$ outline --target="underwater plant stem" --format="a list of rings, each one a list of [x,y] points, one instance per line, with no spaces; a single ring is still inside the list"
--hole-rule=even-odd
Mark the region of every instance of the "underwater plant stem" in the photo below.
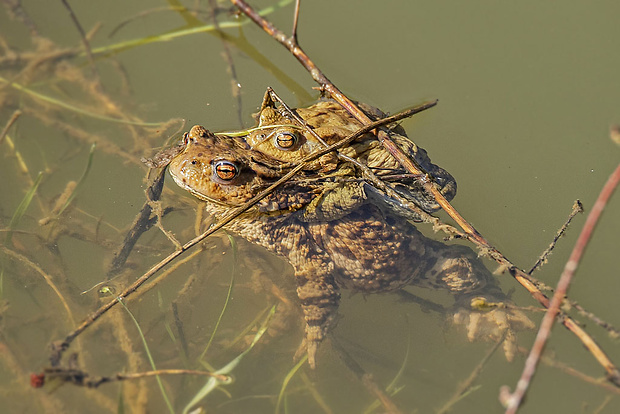
[[[59,369],[54,368],[50,369],[49,368],[44,371],[45,377],[51,379],[55,377],[65,378],[70,375],[76,376],[77,373],[84,380],[78,383],[74,382],[77,385],[81,385],[90,388],[96,388],[103,384],[118,381],[132,380],[164,375],[184,375],[207,376],[220,378],[224,382],[228,377],[206,371],[183,369],[163,369],[134,373],[118,373],[112,376],[104,377],[89,377],[82,373],[69,370]]]
[[[8,132],[8,131],[21,115],[23,113],[19,110],[14,111],[14,112],[9,120],[6,125],[0,133],[0,143],[1,145],[3,141]]]
[[[54,291],[66,312],[71,324],[75,326],[75,320],[71,309],[63,295],[54,282],[52,276],[48,274],[37,264],[32,261],[28,258],[12,250],[5,246],[0,245],[0,251],[34,271],[42,276],[48,286]]]
[[[120,297],[115,299],[120,303],[130,316],[136,327],[146,352],[148,359],[153,371],[157,372],[157,369],[155,363],[140,325],[132,313]],[[173,414],[175,413],[174,409],[168,397],[166,392],[162,381],[159,375],[155,374],[156,379],[164,400],[170,413]]]
[[[451,412],[455,404],[470,393],[474,388],[474,382],[477,380],[490,359],[505,339],[505,335],[503,335],[487,353],[476,366],[467,378],[459,383],[455,392],[451,398],[439,409],[436,412],[436,414],[445,414]]]
[[[232,97],[235,98],[237,106],[236,110],[240,128],[244,127],[242,99],[241,94],[241,84],[238,77],[237,72],[228,41],[225,36],[217,36],[220,38],[222,46],[222,56],[228,67],[228,72],[231,78],[230,81]],[[220,35],[222,32],[217,17],[217,4],[216,0],[209,0],[209,4],[211,9],[211,18],[216,31]]]
[[[306,353],[294,366],[287,374],[284,379],[279,393],[277,401],[275,410],[275,414],[280,414],[281,412],[282,401],[283,401],[285,395],[286,389],[291,380],[299,370],[304,363],[305,363],[309,356]]]
[[[377,398],[381,403],[386,413],[393,414],[401,414],[402,412],[395,404],[387,393],[377,384],[372,375],[367,373],[348,353],[335,337],[330,338],[333,347],[337,352],[341,360],[347,367],[373,396]]]
[[[152,203],[159,201],[163,188],[165,171],[163,168],[150,183],[145,193],[147,200],[134,220],[130,229],[126,235],[121,248],[115,254],[106,276],[108,280],[120,272],[133,248],[141,235],[151,227],[150,221],[152,210]]]
[[[91,48],[85,32],[76,15],[67,0],[61,0],[64,6],[67,10],[79,33],[88,59],[91,65],[92,72],[96,79],[100,79],[99,73],[96,66],[95,61],[91,52]]]
[[[203,360],[205,357],[215,337],[225,313],[231,300],[235,279],[237,259],[237,247],[236,243],[232,237],[228,235],[229,240],[231,244],[233,255],[233,263],[231,269],[231,275],[229,285],[224,303],[212,332],[206,345],[199,358],[199,360]]]
[[[5,83],[19,91],[27,94],[35,98],[43,101],[92,118],[110,122],[132,125],[151,127],[161,126],[162,122],[153,122],[155,123],[133,121],[129,120],[114,118],[92,112],[67,103],[40,93],[20,84],[11,81],[1,76],[0,77],[0,82]]]

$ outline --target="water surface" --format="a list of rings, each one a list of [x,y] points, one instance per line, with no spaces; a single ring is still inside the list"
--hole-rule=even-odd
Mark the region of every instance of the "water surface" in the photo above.
[[[618,2],[498,2],[478,0],[466,2],[303,2],[299,30],[300,43],[332,81],[351,97],[393,112],[438,97],[439,106],[403,124],[412,138],[456,178],[460,187],[454,206],[509,258],[527,270],[549,243],[577,198],[589,209],[618,160],[619,150],[609,139],[609,125],[620,122]],[[22,173],[8,142],[2,142],[0,225],[4,230],[40,170],[44,173],[38,192],[10,240],[2,245],[31,262],[3,254],[0,404],[11,412],[115,412],[121,397],[128,412],[167,412],[155,378],[103,386],[94,391],[67,385],[36,390],[28,387],[29,374],[48,364],[48,343],[69,333],[74,323],[42,274],[54,282],[77,323],[107,299],[94,290],[81,294],[102,280],[114,252],[143,203],[146,169],[137,160],[165,142],[181,125],[130,128],[41,102],[1,83],[0,127],[18,107],[25,113],[8,133],[29,171]],[[242,99],[234,97],[221,37],[197,34],[96,56],[104,94],[121,109],[113,110],[88,89],[93,70],[82,54],[20,74],[23,64],[0,66],[0,75],[72,106],[114,118],[122,115],[152,123],[184,118],[184,129],[198,122],[215,131],[250,125],[267,86],[272,86],[292,106],[312,104],[318,96],[311,78],[284,49],[250,24],[225,30]],[[278,300],[265,284],[271,281],[285,293],[293,293],[292,269],[261,249],[237,239],[236,253],[225,234],[208,239],[201,254],[174,271],[167,279],[128,304],[141,327],[158,368],[200,368],[197,362],[215,328],[233,276],[235,284],[229,304],[204,360],[219,369],[246,349],[254,331],[235,339]],[[335,336],[383,388],[397,377],[394,401],[405,412],[433,412],[444,405],[492,347],[488,342],[468,343],[463,333],[450,328],[443,317],[389,295],[345,295]],[[302,328],[295,306],[280,305],[271,329],[233,372],[236,382],[202,402],[208,412],[274,412],[283,381],[292,367]],[[304,366],[288,385],[280,412],[365,412],[375,401],[327,345],[322,348],[316,373]],[[571,287],[570,296],[598,316],[618,327],[617,230],[620,226],[618,197],[611,201]],[[79,366],[94,376],[150,370],[139,335],[127,312],[118,306],[82,335],[69,351],[79,353]],[[182,28],[195,21],[175,11],[156,11],[112,31],[129,17],[174,3],[108,1],[101,7],[73,2],[74,10],[86,32],[103,23],[91,41],[93,49]],[[615,412],[619,409],[616,395],[550,366],[540,367],[522,412]],[[37,27],[39,38],[1,9],[0,34],[14,53],[51,53],[63,47],[81,49],[80,37],[61,2],[23,1],[23,7]],[[498,351],[486,364],[471,393],[454,405],[453,412],[502,412],[497,396],[500,385],[514,386],[522,370],[523,355],[509,364]],[[547,351],[554,360],[597,378],[605,374],[572,334],[557,326]],[[175,248],[154,228],[141,239],[127,269],[116,282],[119,289]],[[163,202],[178,208],[164,223],[182,242],[192,237],[199,204],[169,184]],[[67,182],[82,177],[93,141],[97,143],[90,172],[63,217],[43,227],[38,224],[50,211]],[[538,277],[554,286],[585,218],[579,216]],[[166,376],[166,392],[179,412],[205,382],[203,377]],[[589,331],[617,364],[620,358],[617,344],[591,322],[586,322]],[[537,305],[509,276],[499,276],[503,287],[520,306]],[[292,9],[290,5],[269,15],[276,26],[290,30]],[[535,333],[520,333],[520,344],[528,349]],[[432,291],[427,297],[450,304],[445,296]],[[209,22],[207,3],[198,18]],[[235,20],[224,12],[219,20]],[[258,9],[270,1],[253,2]],[[45,37],[47,45],[32,40]]]

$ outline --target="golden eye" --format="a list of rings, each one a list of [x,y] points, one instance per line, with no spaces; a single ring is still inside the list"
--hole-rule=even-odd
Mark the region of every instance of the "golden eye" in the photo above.
[[[214,172],[218,179],[225,181],[229,181],[233,179],[238,175],[239,171],[238,167],[232,162],[225,160],[219,160],[214,163]]]
[[[286,131],[282,131],[284,132],[279,132],[275,134],[274,140],[274,144],[278,149],[285,150],[289,150],[294,149],[298,141],[298,137],[293,133]]]

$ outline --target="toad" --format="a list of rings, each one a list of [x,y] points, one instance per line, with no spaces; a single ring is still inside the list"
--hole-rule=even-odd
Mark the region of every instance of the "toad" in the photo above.
[[[336,102],[331,100],[324,100],[305,108],[290,109],[284,104],[277,106],[277,101],[282,101],[270,87],[266,92],[259,112],[256,116],[258,124],[243,137],[253,149],[281,161],[296,164],[311,153],[341,140],[360,129],[363,125]],[[428,213],[432,213],[440,208],[433,197],[426,192],[417,177],[411,176],[383,146],[372,132],[365,134],[347,146],[339,150],[340,157],[332,152],[310,163],[307,168],[326,172],[341,168],[339,159],[352,159],[367,167],[379,178],[399,177],[392,187],[401,196],[410,201]],[[454,198],[457,188],[456,181],[446,170],[432,163],[426,151],[407,138],[405,130],[400,126],[395,126],[387,132],[391,139],[432,179],[434,184],[448,201]],[[383,118],[387,115],[378,109],[365,104],[359,105],[371,119]],[[410,214],[409,218],[419,222],[419,217]],[[392,205],[398,208],[398,202],[392,199]],[[401,214],[407,210],[401,209]]]
[[[230,231],[286,259],[293,266],[299,300],[305,320],[304,346],[307,351],[309,366],[315,367],[318,346],[334,326],[341,297],[340,289],[371,293],[395,291],[409,285],[446,289],[454,294],[457,304],[469,304],[474,297],[494,302],[506,299],[487,270],[468,247],[446,245],[423,236],[409,221],[367,199],[361,185],[353,185],[338,175],[306,173],[277,189],[227,226]],[[182,148],[169,164],[170,174],[179,186],[206,202],[206,210],[217,219],[233,207],[243,204],[282,176],[283,168],[281,161],[252,149],[243,138],[214,135],[199,125],[184,136]],[[514,327],[529,327],[531,323],[520,311],[498,308],[488,312],[480,312],[461,306],[455,313],[457,322],[470,324],[469,337],[488,336],[496,339]],[[513,341],[505,341],[505,349],[515,346]]]

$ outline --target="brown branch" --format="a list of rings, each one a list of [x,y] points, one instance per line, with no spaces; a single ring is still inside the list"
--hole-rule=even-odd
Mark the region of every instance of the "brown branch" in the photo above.
[[[165,171],[163,168],[149,186],[146,191],[147,200],[144,204],[141,210],[135,218],[129,231],[126,235],[121,248],[115,254],[106,276],[107,280],[119,273],[136,243],[142,234],[150,229],[154,222],[151,218],[152,208],[153,203],[159,201],[163,187]],[[159,220],[159,216],[154,219]]]
[[[86,34],[73,10],[69,4],[67,0],[61,0],[61,1],[67,10],[79,33],[81,37],[81,40],[84,46],[85,52],[91,65],[93,73],[96,79],[100,79],[100,77],[93,57],[88,39]]]
[[[547,366],[557,369],[568,375],[570,375],[580,380],[609,392],[620,395],[620,388],[606,382],[602,382],[599,378],[592,377],[562,362],[557,361],[550,357],[543,355],[541,358],[541,362]],[[528,350],[520,347],[519,352],[526,354]]]
[[[384,413],[394,414],[398,414],[402,413],[385,391],[378,386],[372,375],[367,373],[348,353],[335,337],[331,336],[330,339],[332,346],[337,352],[340,358],[345,365],[356,377],[364,386],[365,388],[379,400],[385,409]]]
[[[297,33],[298,23],[300,8],[300,1],[302,0],[296,0],[295,5],[294,15],[292,31],[292,37],[294,42],[298,44]]]
[[[0,133],[0,143],[1,145],[3,141],[8,132],[11,127],[17,120],[21,115],[23,113],[19,110],[14,111],[14,112],[9,120],[6,125]]]
[[[182,369],[165,369],[135,373],[126,374],[120,373],[113,375],[115,376],[90,377],[88,373],[77,369],[53,368],[46,368],[42,374],[31,374],[31,384],[36,388],[42,387],[46,380],[59,379],[65,382],[69,382],[79,386],[84,386],[90,388],[96,388],[103,384],[111,382],[138,379],[163,375],[194,375],[215,377],[222,381],[228,380],[228,376],[205,371]],[[32,378],[36,376],[36,383]]]
[[[228,70],[231,77],[231,90],[233,98],[235,98],[237,102],[237,115],[240,128],[243,128],[244,125],[241,94],[241,85],[238,79],[237,73],[233,58],[229,48],[227,39],[221,35],[219,37],[222,43],[222,54],[225,61],[228,66]],[[211,16],[217,35],[222,33],[217,16],[217,4],[216,0],[208,0],[211,8]]]
[[[549,255],[550,255],[558,241],[564,234],[573,218],[578,214],[584,212],[583,206],[579,200],[576,200],[573,206],[570,214],[566,221],[558,231],[555,236],[548,248],[543,252],[536,262],[532,267],[527,273],[530,275],[536,270],[546,263]]]
[[[41,275],[47,284],[56,295],[66,312],[71,324],[75,324],[75,320],[70,306],[60,290],[54,282],[54,277],[46,272],[36,263],[27,257],[12,250],[0,244],[0,251],[9,257],[22,264],[31,270]]]
[[[614,191],[620,181],[620,166],[619,164],[602,189],[587,219],[561,276],[547,312],[543,319],[534,344],[526,361],[522,375],[517,384],[515,391],[510,397],[507,402],[506,414],[513,414],[517,411],[535,373],[540,358],[544,349],[555,319],[563,300],[567,293],[570,283],[601,214]],[[620,379],[617,375],[608,379],[618,386],[620,383]]]
[[[444,414],[450,412],[459,401],[472,390],[473,383],[477,380],[487,363],[505,339],[505,335],[503,335],[488,352],[464,381],[458,384],[456,392],[453,395],[441,408],[436,411],[436,414]]]
[[[263,18],[257,13],[243,0],[231,0],[239,9],[267,33],[291,52],[310,74],[315,81],[320,84],[322,90],[328,94],[363,124],[368,124],[371,120],[323,74],[317,66],[310,59],[301,48],[294,37],[288,37],[271,23]],[[480,234],[477,230],[462,217],[450,204],[430,180],[425,179],[420,181],[426,191],[433,195],[438,204],[448,213],[467,234],[463,236],[477,245],[482,251],[508,270],[511,275],[544,307],[549,308],[549,300],[529,278],[527,274],[513,264],[484,238]],[[620,387],[620,372],[594,340],[572,319],[567,316],[560,319],[564,326],[576,335],[605,369],[610,380]],[[376,133],[378,138],[384,146],[410,173],[418,175],[427,175],[391,141],[386,132],[381,130]]]
[[[22,2],[18,0],[3,0],[3,2],[7,8],[10,17],[19,21],[25,25],[30,31],[31,36],[34,37],[39,36],[39,32],[37,27],[34,22],[26,12],[21,4]]]

